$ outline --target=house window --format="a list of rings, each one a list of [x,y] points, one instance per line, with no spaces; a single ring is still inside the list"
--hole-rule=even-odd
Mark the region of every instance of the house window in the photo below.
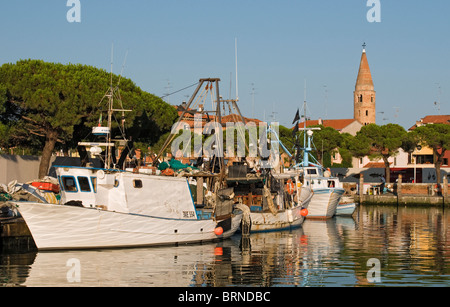
[[[433,155],[417,155],[416,158],[417,159],[416,163],[419,164],[432,164],[434,163],[433,159]]]

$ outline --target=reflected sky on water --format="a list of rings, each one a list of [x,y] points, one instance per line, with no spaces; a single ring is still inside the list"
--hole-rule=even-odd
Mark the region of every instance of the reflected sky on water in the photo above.
[[[0,286],[101,286],[196,287],[215,286],[309,286],[316,287],[339,286],[450,286],[450,210],[415,208],[380,207],[361,206],[352,218],[336,218],[326,221],[306,220],[302,228],[291,231],[253,234],[247,239],[236,234],[232,239],[216,243],[148,248],[105,250],[44,252],[4,252],[0,254]],[[379,271],[372,263],[379,263]]]

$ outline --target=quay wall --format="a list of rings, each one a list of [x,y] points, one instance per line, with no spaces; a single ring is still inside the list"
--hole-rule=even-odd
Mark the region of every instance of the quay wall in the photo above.
[[[353,195],[355,200],[356,201],[361,204],[382,205],[403,205],[426,206],[450,206],[450,199],[449,194],[450,186],[448,182],[448,178],[445,176],[442,184],[430,183],[421,184],[415,183],[402,183],[402,176],[400,175],[397,182],[394,184],[386,185],[387,190],[383,191],[380,191],[380,184],[368,183],[364,183],[364,178],[362,175],[356,190],[354,187],[354,183],[351,185],[344,185],[347,194]]]

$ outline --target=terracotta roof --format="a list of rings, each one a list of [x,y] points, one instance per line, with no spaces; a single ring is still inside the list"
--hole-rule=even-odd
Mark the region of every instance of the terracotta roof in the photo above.
[[[235,114],[230,114],[228,115],[222,116],[222,125],[225,125],[227,123],[232,122],[234,123],[241,122],[241,119],[239,115]],[[183,121],[187,123],[193,128],[194,116],[192,113],[186,112],[188,113],[185,113]],[[201,114],[201,117],[202,121],[206,122],[211,121],[215,121],[216,117],[215,115],[209,115],[205,114]],[[251,122],[255,123],[257,125],[262,122],[261,120],[244,117],[244,119],[246,123]],[[184,108],[180,107],[178,107],[178,116],[181,116],[184,110]],[[187,111],[191,111],[196,112],[197,110],[190,109]]]
[[[437,123],[446,124],[450,124],[450,115],[430,115],[423,118],[421,118],[421,120],[416,122],[416,124],[410,128],[408,129],[410,130],[414,130],[414,129],[423,125],[430,124],[439,124]]]
[[[222,116],[222,124],[224,124],[230,122],[241,122],[241,119],[239,115],[235,114],[228,114],[230,115]],[[251,122],[255,122],[253,123],[258,124],[262,121],[258,119],[253,119],[244,117],[244,119],[246,123]]]
[[[326,127],[330,127],[335,129],[339,131],[343,129],[351,124],[356,121],[358,121],[355,119],[331,119],[327,120],[321,120],[323,126]],[[319,125],[320,120],[308,120],[306,124],[307,124],[307,128],[308,127]],[[303,122],[304,123],[299,123],[299,129],[304,128],[305,123]]]
[[[364,168],[385,168],[385,166],[384,162],[371,162],[367,163],[367,164],[362,167]],[[390,164],[392,164],[391,162]]]

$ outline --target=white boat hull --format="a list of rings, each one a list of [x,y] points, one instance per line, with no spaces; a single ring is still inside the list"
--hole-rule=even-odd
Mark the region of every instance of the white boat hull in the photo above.
[[[242,218],[241,214],[234,216],[231,220],[231,226],[220,235],[214,233],[219,224],[212,219],[204,220],[161,218],[134,214],[120,213],[89,208],[24,202],[15,203],[28,226],[38,249],[43,250],[70,249],[114,248],[147,246],[208,241],[227,238],[233,235],[239,227]]]
[[[313,192],[308,188],[302,188],[301,190],[300,203],[289,209],[282,210],[278,211],[276,215],[270,212],[250,212],[251,224],[251,233],[259,232],[278,231],[280,230],[291,229],[299,227],[303,224],[305,217],[301,213],[302,209],[308,209],[311,200],[313,196]]]
[[[301,226],[305,218],[301,214],[302,207],[300,206],[295,208],[282,211],[279,212],[275,215],[269,212],[267,213],[259,213],[251,212],[250,216],[251,218],[251,233],[264,232],[272,231],[276,231],[296,228]]]
[[[342,203],[337,206],[336,216],[349,216],[353,215],[353,214],[356,209],[356,204],[354,203],[348,203],[342,204]]]
[[[313,189],[314,194],[310,202],[308,209],[309,212],[307,218],[325,219],[332,218],[336,213],[337,207],[341,198],[345,191],[344,189],[338,188],[330,189],[332,188],[325,188],[321,189]]]

